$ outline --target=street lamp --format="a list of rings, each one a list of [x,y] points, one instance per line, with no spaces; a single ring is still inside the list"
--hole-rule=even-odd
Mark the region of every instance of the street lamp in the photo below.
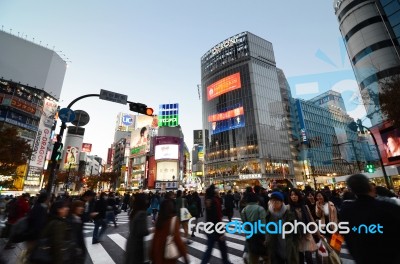
[[[393,184],[391,180],[388,176],[380,153],[379,147],[377,143],[376,139],[374,135],[369,128],[365,127],[360,119],[359,120],[358,118],[357,123],[353,121],[348,126],[350,129],[356,132],[357,132],[357,129],[359,129],[361,133],[364,133],[364,129],[368,131],[372,137],[377,151],[381,166],[386,185],[388,189],[393,189]]]

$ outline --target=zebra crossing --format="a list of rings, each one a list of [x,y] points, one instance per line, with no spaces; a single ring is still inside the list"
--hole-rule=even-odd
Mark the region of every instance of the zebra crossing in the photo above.
[[[87,259],[86,264],[103,264],[123,263],[126,249],[126,244],[129,233],[127,232],[107,234],[103,242],[92,245],[91,242],[91,237],[85,237],[89,257]],[[237,264],[244,263],[243,258],[244,245],[246,239],[244,234],[233,234],[225,233],[226,244],[228,251],[228,257],[231,262]],[[191,264],[200,264],[203,255],[207,247],[207,236],[203,231],[203,227],[199,227],[199,232],[194,232],[195,237],[191,238],[192,243],[187,245],[189,259]],[[345,245],[344,245],[340,254],[343,264],[354,264],[355,262],[351,260],[351,257],[348,252]],[[214,247],[209,263],[222,263],[221,251],[216,247]],[[154,227],[149,227],[150,234],[144,238],[146,252],[148,252],[153,236]],[[239,218],[232,218],[232,220],[242,221]],[[179,259],[179,263],[184,263],[183,258]],[[184,236],[184,232],[181,228],[181,235]],[[223,218],[224,222],[228,222],[228,220]]]
[[[117,225],[129,223],[129,216],[127,213],[123,212],[119,214],[118,214],[116,218],[116,221]],[[94,222],[86,222],[84,223],[83,232],[84,234],[92,232],[94,229]],[[110,222],[109,225],[113,226],[113,223]]]

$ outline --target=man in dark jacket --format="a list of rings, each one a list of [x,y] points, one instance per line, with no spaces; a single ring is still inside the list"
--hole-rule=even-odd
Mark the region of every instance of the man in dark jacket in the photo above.
[[[92,244],[95,244],[101,242],[100,240],[102,236],[105,232],[107,228],[108,224],[106,218],[107,205],[106,194],[105,192],[101,192],[99,200],[96,201],[94,208],[94,213],[90,214],[93,216],[94,220],[95,228],[94,226]],[[101,227],[100,233],[99,234],[99,229],[100,225]]]
[[[347,185],[358,198],[354,201],[343,203],[339,217],[340,222],[349,222],[350,233],[344,235],[347,246],[356,263],[368,264],[379,263],[391,264],[400,263],[400,252],[398,249],[398,244],[394,242],[400,237],[400,206],[383,201],[379,201],[373,197],[373,191],[367,177],[362,174],[357,174],[350,176],[347,180]],[[364,224],[368,229],[360,227]],[[372,225],[376,227],[371,229]]]
[[[206,216],[206,221],[214,224],[214,228],[217,223],[222,221],[222,208],[218,191],[213,184],[206,190],[205,202]],[[218,242],[218,245],[221,252],[222,259],[224,264],[230,264],[227,254],[227,248],[224,235],[216,232],[211,233],[207,235],[207,247],[206,251],[203,256],[201,264],[204,264],[209,262],[213,248],[215,242]]]

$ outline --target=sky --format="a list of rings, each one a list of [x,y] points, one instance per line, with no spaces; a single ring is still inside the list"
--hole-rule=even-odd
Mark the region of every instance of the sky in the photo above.
[[[200,57],[219,42],[244,31],[248,31],[272,42],[277,66],[283,70],[291,85],[292,96],[307,99],[332,88],[342,92],[348,112],[355,117],[360,117],[365,113],[354,101],[356,86],[350,64],[341,39],[338,22],[335,16],[332,1],[282,1],[252,0],[248,1],[226,0],[209,0],[195,1],[163,0],[131,1],[79,0],[62,1],[44,0],[39,1],[5,0],[0,2],[0,24],[4,31],[20,36],[54,50],[68,62],[59,105],[64,108],[74,99],[85,94],[97,94],[103,89],[127,95],[129,101],[144,103],[158,111],[159,105],[167,103],[179,103],[180,122],[189,150],[193,145],[193,131],[202,127],[202,112],[197,87],[201,82]],[[77,102],[71,109],[86,111],[90,116],[90,122],[85,127],[84,143],[93,143],[92,154],[107,158],[107,150],[113,142],[116,117],[119,112],[129,113],[129,106],[110,102],[91,97]],[[296,82],[319,83],[319,86],[296,86]]]

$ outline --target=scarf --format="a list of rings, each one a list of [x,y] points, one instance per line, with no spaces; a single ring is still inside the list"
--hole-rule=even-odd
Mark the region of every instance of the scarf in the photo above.
[[[282,204],[282,206],[279,212],[275,212],[273,209],[273,208],[272,204],[269,204],[268,207],[268,209],[272,216],[273,221],[281,219],[285,212],[286,212],[287,208],[285,204]]]

